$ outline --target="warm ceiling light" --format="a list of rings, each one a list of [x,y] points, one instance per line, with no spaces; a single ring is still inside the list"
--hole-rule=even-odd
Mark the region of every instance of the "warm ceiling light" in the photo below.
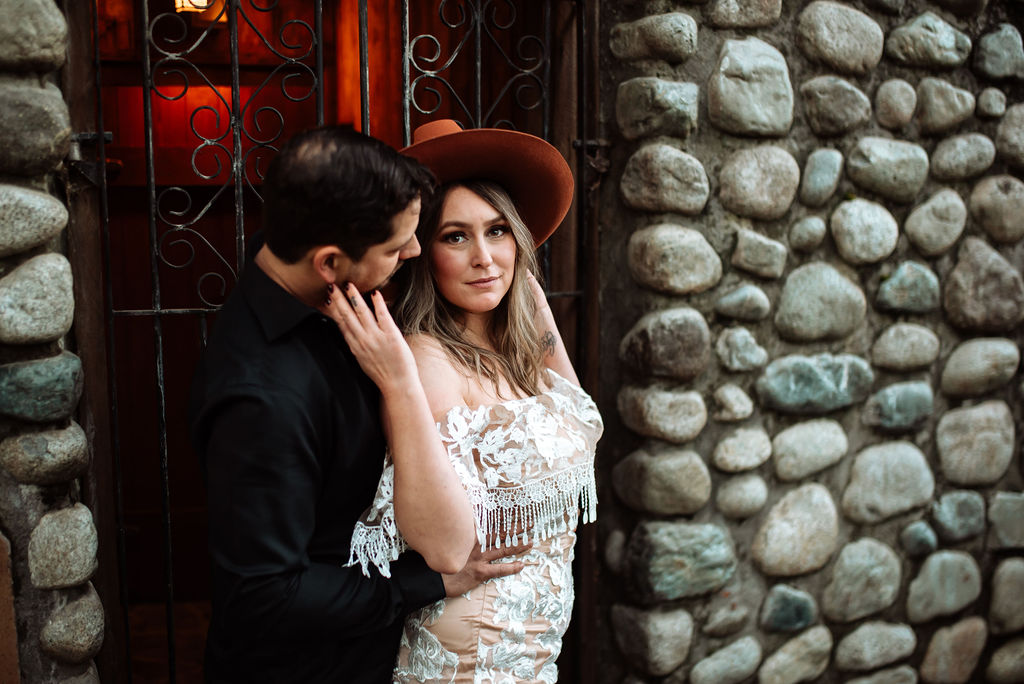
[[[178,12],[202,12],[213,8],[216,3],[216,0],[175,0],[175,10]]]

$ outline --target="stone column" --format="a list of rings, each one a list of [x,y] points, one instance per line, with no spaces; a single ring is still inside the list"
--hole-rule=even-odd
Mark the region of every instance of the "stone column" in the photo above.
[[[90,511],[80,503],[77,480],[89,465],[89,445],[85,434],[72,418],[84,384],[80,359],[66,348],[74,313],[71,266],[65,256],[63,232],[69,212],[56,195],[71,137],[68,109],[56,80],[56,71],[64,64],[68,40],[65,17],[52,0],[23,0],[6,9],[0,28],[0,523],[10,542],[10,575],[0,572],[0,586],[10,577],[15,590],[12,594],[0,588],[0,650],[5,662],[0,671],[3,682],[29,682],[93,683],[99,681],[92,659],[103,643],[104,610],[89,580],[96,569],[97,536]],[[16,618],[17,657],[10,663],[6,649],[6,614]]]

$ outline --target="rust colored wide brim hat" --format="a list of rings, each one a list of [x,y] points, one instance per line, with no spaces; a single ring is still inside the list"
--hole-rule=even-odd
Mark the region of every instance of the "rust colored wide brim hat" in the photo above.
[[[569,166],[557,149],[539,137],[517,131],[490,128],[464,129],[453,119],[441,119],[420,126],[413,132],[413,143],[400,151],[416,159],[431,170],[442,184],[460,180],[485,179],[498,183],[508,192],[520,215],[533,236],[535,245],[539,246],[554,232],[566,215],[572,203],[574,182]]]

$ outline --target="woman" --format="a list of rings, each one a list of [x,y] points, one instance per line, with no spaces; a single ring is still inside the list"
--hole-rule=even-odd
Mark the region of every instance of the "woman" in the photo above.
[[[500,129],[463,130],[447,119],[418,128],[411,146],[402,151],[432,169],[442,185],[438,200],[425,209],[417,232],[424,255],[407,265],[394,315],[409,343],[443,443],[474,509],[479,544],[484,548],[532,543],[520,557],[501,560],[524,564],[520,573],[497,578],[408,616],[394,676],[395,682],[557,681],[556,661],[571,613],[573,597],[571,565],[580,505],[585,523],[595,517],[594,448],[603,428],[595,405],[580,387],[537,279],[534,250],[560,224],[572,199],[572,177],[564,160],[553,147],[537,137]],[[398,497],[395,467],[387,465],[373,506],[353,534],[351,562],[388,572],[388,565],[406,545],[405,522],[391,503]],[[335,315],[348,315],[342,303],[335,303]]]

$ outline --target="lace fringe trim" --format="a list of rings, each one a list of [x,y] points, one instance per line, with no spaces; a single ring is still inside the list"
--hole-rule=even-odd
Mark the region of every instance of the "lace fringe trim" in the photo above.
[[[484,550],[509,546],[530,541],[535,543],[566,532],[581,522],[585,524],[597,520],[597,496],[593,464],[588,462],[522,486],[489,488],[480,485],[469,488],[467,492],[475,514],[478,540]],[[391,577],[390,566],[409,547],[392,520],[387,518],[380,524],[357,523],[352,536],[348,566],[360,565],[364,575],[370,576],[369,566],[373,564],[384,577]],[[518,529],[523,532],[513,535],[507,531]]]

